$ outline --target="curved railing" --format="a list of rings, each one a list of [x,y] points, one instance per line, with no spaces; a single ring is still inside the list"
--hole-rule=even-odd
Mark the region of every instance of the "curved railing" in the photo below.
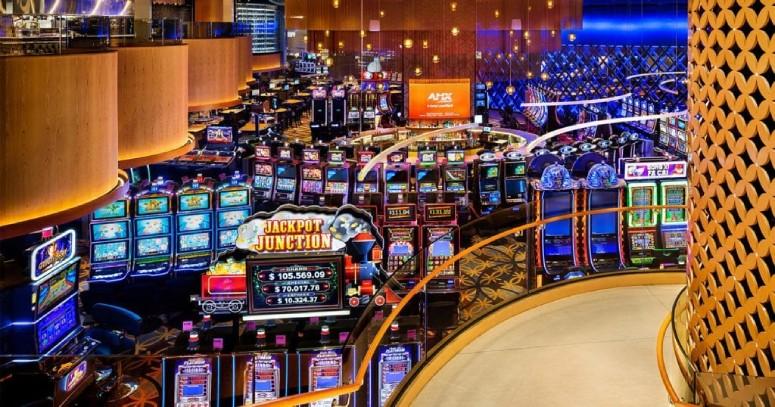
[[[338,398],[343,401],[350,397],[363,398],[368,396],[362,393],[371,391],[369,371],[380,348],[391,343],[418,342],[425,354],[445,337],[470,320],[489,313],[503,304],[535,291],[543,285],[541,279],[531,272],[530,232],[549,223],[570,219],[580,222],[582,218],[596,215],[634,211],[673,209],[685,209],[685,206],[673,205],[614,208],[584,211],[532,221],[533,205],[517,206],[497,212],[498,219],[483,218],[467,224],[459,232],[464,243],[455,255],[442,262],[410,288],[396,279],[412,261],[407,261],[383,286],[376,296],[390,297],[389,291],[407,290],[398,303],[394,304],[386,316],[373,300],[363,313],[342,349],[346,364],[357,365],[357,370],[350,381],[339,387],[297,394],[259,404],[275,406],[295,406]],[[433,324],[427,321],[435,305],[431,300],[433,283],[443,271],[456,266],[461,267],[459,317],[454,320]],[[415,332],[402,332],[401,327],[417,313],[418,301],[420,313],[426,319]],[[471,275],[486,280],[490,285],[472,280]],[[676,267],[675,271],[683,272],[683,267]],[[423,260],[419,254],[414,260]]]

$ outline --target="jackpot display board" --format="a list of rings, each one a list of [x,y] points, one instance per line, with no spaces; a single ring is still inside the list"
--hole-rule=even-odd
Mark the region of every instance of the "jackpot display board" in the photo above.
[[[342,293],[343,264],[341,255],[333,255],[321,257],[293,259],[283,258],[275,260],[266,259],[250,261],[248,267],[250,285],[248,290],[249,298],[249,309],[251,313],[292,311],[299,310],[337,310],[343,308]]]
[[[467,119],[471,117],[471,87],[469,79],[439,79],[437,80],[409,80],[409,119],[420,120],[453,119]]]

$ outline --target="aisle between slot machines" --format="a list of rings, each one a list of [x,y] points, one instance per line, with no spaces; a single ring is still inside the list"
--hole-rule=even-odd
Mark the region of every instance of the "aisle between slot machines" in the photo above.
[[[634,267],[661,267],[682,264],[686,261],[685,250],[687,246],[687,215],[685,209],[668,209],[656,210],[630,210],[627,215],[627,237],[626,242],[628,265]],[[688,201],[687,162],[682,160],[672,160],[668,158],[641,158],[620,160],[620,171],[627,184],[626,193],[627,207],[657,205],[685,205]]]
[[[3,396],[3,405],[25,405],[29,403],[52,403],[56,405],[70,404],[95,382],[96,363],[92,357],[101,343],[87,336],[81,321],[81,312],[79,304],[79,268],[80,258],[76,256],[76,233],[71,229],[57,235],[49,228],[43,230],[39,243],[23,253],[24,258],[7,259],[4,278],[0,287],[0,355],[0,378],[0,392]]]

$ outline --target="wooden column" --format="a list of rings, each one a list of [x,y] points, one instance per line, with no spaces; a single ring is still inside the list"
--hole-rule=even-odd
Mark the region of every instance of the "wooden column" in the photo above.
[[[244,86],[244,78],[238,79],[239,65],[237,38],[218,38],[216,39],[189,39],[185,41],[189,46],[188,84],[189,92],[189,111],[199,111],[235,105],[239,103],[238,89]]]

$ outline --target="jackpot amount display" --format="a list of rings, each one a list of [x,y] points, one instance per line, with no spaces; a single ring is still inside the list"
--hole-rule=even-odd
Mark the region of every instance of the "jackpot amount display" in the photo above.
[[[252,269],[252,305],[255,310],[283,308],[292,308],[310,306],[316,308],[336,308],[340,307],[339,282],[339,264],[335,261],[321,261],[319,262],[298,262],[287,265],[271,264],[256,264]]]

